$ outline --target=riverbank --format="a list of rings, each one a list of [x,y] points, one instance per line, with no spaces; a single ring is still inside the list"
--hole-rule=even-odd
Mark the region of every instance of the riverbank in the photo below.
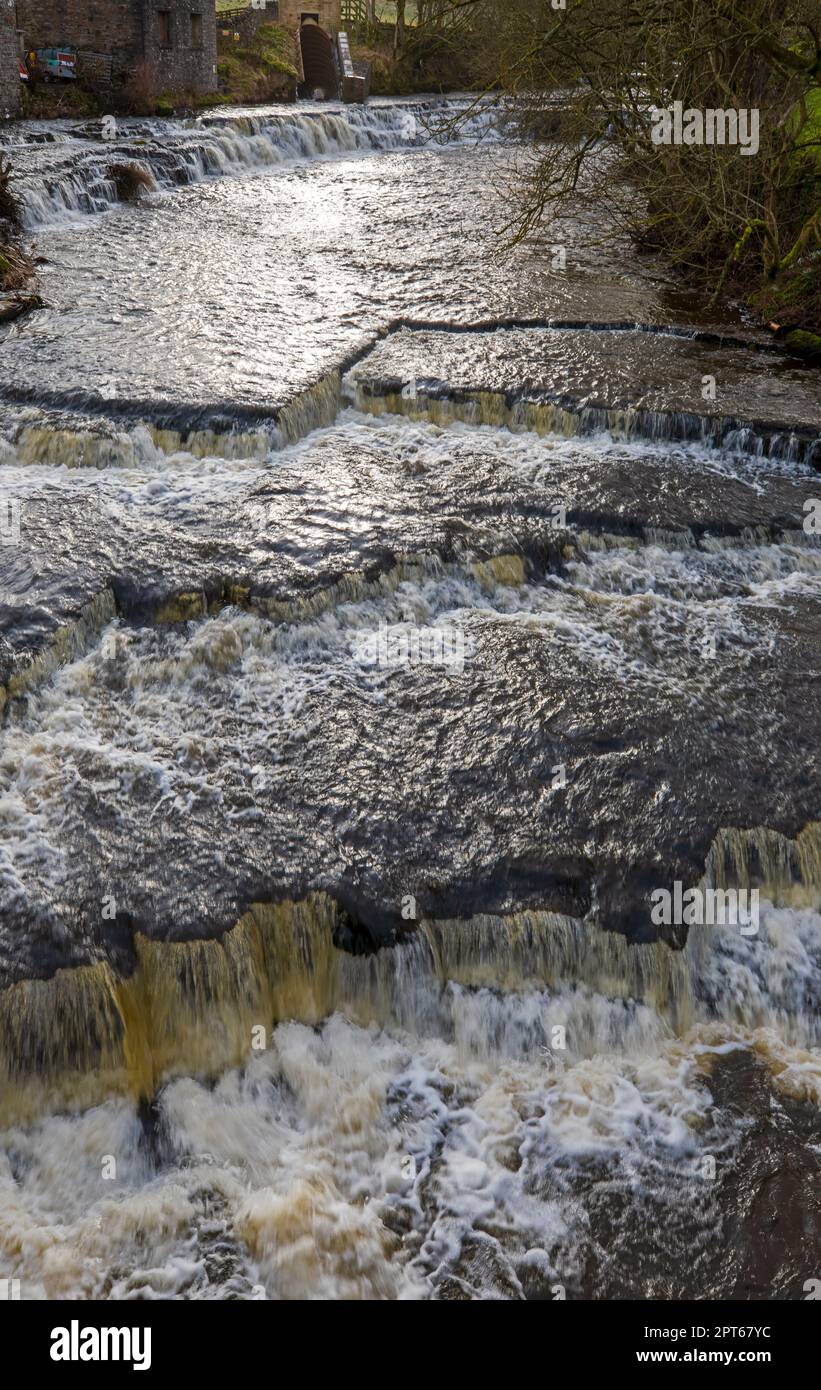
[[[716,302],[722,296],[777,327],[792,351],[817,356],[821,341],[821,215],[818,198],[821,121],[821,50],[809,17],[813,6],[759,8],[754,18],[741,0],[709,0],[698,42],[694,41],[690,12],[665,6],[637,17],[632,50],[626,52],[623,19],[618,9],[603,14],[597,0],[578,0],[571,25],[556,16],[546,42],[521,50],[525,6],[488,5],[483,35],[507,110],[533,139],[532,159],[512,198],[510,221],[514,235],[525,236],[560,221],[578,205],[579,193],[599,207],[603,227],[622,226],[636,245],[663,256],[674,273]],[[747,56],[727,80],[729,53]]]
[[[735,286],[735,291],[742,299],[774,332],[777,338],[791,352],[821,367],[821,248],[812,256],[806,257],[794,267],[750,294],[741,280]]]
[[[33,259],[23,246],[20,229],[21,209],[17,196],[12,187],[12,170],[9,162],[0,156],[0,324],[10,322],[40,302],[38,296],[25,293],[31,288],[35,271]]]

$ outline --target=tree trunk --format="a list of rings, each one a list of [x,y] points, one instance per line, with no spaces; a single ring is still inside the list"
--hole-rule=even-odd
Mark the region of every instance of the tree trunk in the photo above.
[[[405,16],[406,0],[396,0],[396,22],[394,38],[394,56],[397,56],[402,50],[404,46],[405,34]]]

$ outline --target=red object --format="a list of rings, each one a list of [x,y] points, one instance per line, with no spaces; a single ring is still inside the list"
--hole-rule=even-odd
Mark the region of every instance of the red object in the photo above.
[[[29,73],[25,63],[22,58],[19,61],[19,73],[21,81],[29,81]]]

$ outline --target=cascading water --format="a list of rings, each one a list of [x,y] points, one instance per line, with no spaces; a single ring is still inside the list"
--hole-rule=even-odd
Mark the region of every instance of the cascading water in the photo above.
[[[571,274],[545,279],[532,246],[495,260],[474,232],[498,214],[492,178],[509,155],[481,112],[463,143],[431,143],[427,122],[454,114],[453,104],[396,102],[336,111],[297,108],[128,125],[111,147],[68,127],[14,154],[43,252],[46,309],[6,333],[0,349],[0,490],[21,539],[0,556],[0,1268],[30,1298],[540,1298],[799,1297],[817,1254],[818,1109],[821,1104],[821,839],[812,684],[821,626],[821,543],[809,519],[819,493],[817,379],[736,326],[677,317],[645,264],[585,248],[585,219],[565,230]],[[711,901],[756,894],[756,920],[656,922],[652,895],[677,888]],[[115,201],[105,169],[126,159],[142,163],[164,196],[93,219]],[[765,1168],[791,1196],[776,1228],[756,1175]],[[715,408],[699,404],[704,369],[723,363]]]
[[[31,230],[72,216],[104,212],[121,201],[110,169],[125,162],[135,164],[149,175],[153,187],[161,191],[220,178],[268,172],[284,164],[343,156],[419,148],[446,141],[472,141],[496,138],[490,111],[477,110],[458,126],[453,125],[454,109],[432,100],[331,109],[274,108],[265,112],[221,113],[183,120],[120,121],[113,140],[92,124],[63,133],[59,141],[46,144],[22,141],[11,148],[26,224]]]
[[[721,1212],[723,1187],[707,1180],[712,1161],[731,1190],[756,1140],[751,1124],[715,1101],[715,1072],[743,1059],[779,1109],[821,1101],[817,1017],[793,1045],[779,1035],[782,1018],[797,1019],[790,987],[768,1000],[767,985],[786,961],[797,993],[818,989],[821,947],[818,915],[767,908],[761,950],[775,959],[761,977],[744,964],[730,931],[709,942],[710,970],[724,992],[708,1001],[695,996],[693,966],[659,947],[599,941],[593,928],[547,914],[420,924],[412,941],[372,956],[349,956],[333,946],[334,904],[316,901],[254,910],[219,943],[166,946],[139,943],[136,974],[119,986],[97,966],[86,981],[66,976],[60,989],[29,987],[25,1017],[43,1022],[45,1055],[89,1062],[94,1074],[42,1076],[50,1098],[90,1104],[104,1087],[108,1099],[74,1118],[43,1119],[12,1131],[14,1174],[6,1176],[0,1232],[19,1274],[40,1296],[256,1296],[313,1297],[476,1296],[549,1297],[558,1282],[572,1295],[603,1296],[642,1286],[648,1276],[722,1296],[734,1286],[707,1247]],[[610,1243],[597,1240],[596,1182],[606,1182],[620,1212]],[[158,1065],[165,1075],[149,1140],[141,1136],[131,1097],[153,1092]],[[102,1194],[95,1171],[103,1155],[117,1156],[117,1177]],[[681,1037],[669,1020],[682,1009],[693,1021]],[[736,1236],[738,1269],[747,1263],[743,1232]],[[684,1274],[680,1260],[695,1245],[700,1253]],[[813,1171],[809,1132],[802,1156]]]

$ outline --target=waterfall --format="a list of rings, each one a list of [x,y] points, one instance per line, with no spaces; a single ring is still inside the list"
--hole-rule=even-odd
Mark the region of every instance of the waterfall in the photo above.
[[[143,421],[129,430],[112,428],[101,420],[96,430],[59,428],[44,424],[23,424],[14,432],[14,460],[18,464],[73,468],[131,468],[178,454],[186,454],[198,459],[220,458],[228,461],[266,458],[277,441],[276,434],[262,428],[250,431],[234,430],[223,432],[213,429],[188,431],[168,429]]]
[[[26,225],[30,230],[71,217],[104,212],[119,202],[115,180],[110,175],[111,166],[125,162],[137,165],[161,192],[204,181],[270,171],[280,165],[370,152],[422,148],[426,143],[487,138],[494,134],[492,111],[480,108],[470,114],[456,132],[447,123],[459,109],[459,102],[422,102],[385,105],[350,106],[337,110],[305,110],[298,107],[239,114],[216,113],[189,120],[122,121],[118,139],[104,143],[93,129],[81,127],[70,137],[38,151],[33,169],[28,169],[28,146],[22,145],[15,162]]]
[[[817,1003],[821,974],[821,932],[817,915],[774,904],[765,914],[761,940],[739,944],[734,928],[692,928],[684,951],[674,951],[662,942],[636,944],[587,922],[543,910],[414,923],[392,944],[358,955],[335,944],[346,915],[330,895],[317,892],[300,901],[253,905],[232,930],[215,940],[159,941],[135,934],[131,972],[118,973],[108,961],[59,971],[49,980],[24,980],[0,993],[0,1066],[3,1076],[3,1123],[29,1121],[46,1108],[82,1109],[114,1095],[147,1098],[174,1075],[212,1077],[249,1061],[276,1024],[290,1019],[314,1025],[337,1011],[364,1028],[391,1025],[418,1036],[453,1037],[469,1054],[527,1054],[549,1046],[553,1028],[565,1028],[576,1059],[613,1051],[627,1054],[696,1028],[707,1038],[732,1036],[732,1029],[758,1030],[758,1049],[773,1059],[777,1075],[784,1071],[791,1048],[806,1049],[821,1044]],[[821,826],[811,826],[795,842],[757,832],[757,844],[785,890],[800,881],[817,903],[821,887]],[[705,878],[721,877],[729,848],[746,875],[745,836],[722,830],[710,852]],[[801,1083],[821,1094],[821,1068],[815,1060]]]
[[[116,601],[112,590],[107,587],[82,606],[75,620],[60,627],[46,646],[9,677],[5,685],[0,684],[0,716],[10,699],[19,698],[33,689],[61,666],[87,650],[93,640],[116,615]]]
[[[391,413],[444,426],[456,422],[475,426],[486,425],[522,432],[569,437],[606,433],[617,439],[699,443],[707,447],[798,463],[821,462],[821,439],[816,432],[739,421],[736,417],[701,414],[679,410],[659,410],[591,404],[566,398],[552,400],[540,393],[451,388],[440,382],[415,382],[412,394],[401,383],[389,380],[382,381],[361,377],[345,379],[345,392],[358,409],[375,415]]]

